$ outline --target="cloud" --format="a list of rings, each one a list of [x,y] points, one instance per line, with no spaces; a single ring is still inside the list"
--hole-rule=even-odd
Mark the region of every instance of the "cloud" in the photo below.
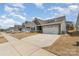
[[[20,26],[21,22],[17,21],[12,18],[9,18],[3,15],[4,16],[0,16],[4,18],[0,18],[0,25],[5,28],[12,27],[16,24],[19,24]]]
[[[5,10],[7,12],[11,12],[9,13],[14,12],[18,12],[22,10],[21,8],[9,6],[10,5],[5,5],[4,11]]]
[[[53,6],[47,9],[50,11],[56,11],[59,15],[63,14],[61,15],[67,15],[71,13],[75,13],[73,14],[78,13],[79,9],[79,4],[75,4],[74,6],[74,4],[70,4],[70,5],[67,6],[69,7],[63,7],[57,6],[53,7]]]
[[[1,17],[2,19],[6,18],[6,15],[2,15]]]
[[[61,6],[53,7],[53,6],[49,8],[48,7],[48,11],[52,11],[53,16],[50,16],[50,18],[54,18],[62,16],[66,16],[66,19],[69,20],[75,20],[76,14],[78,14],[79,13],[79,9],[78,5],[76,5],[71,4],[71,5],[66,6],[68,7],[59,7]],[[54,12],[55,11],[57,12]],[[55,15],[55,13],[56,13],[56,14]]]
[[[7,18],[7,19],[4,20],[6,21],[3,21],[4,24],[12,26],[17,23],[12,19]]]
[[[15,15],[15,16],[20,18],[21,19],[25,21],[26,19],[26,17],[21,15]]]
[[[20,24],[26,20],[26,15],[28,14],[24,13],[23,9],[24,11],[25,6],[23,4],[17,3],[16,4],[14,3],[12,4],[5,4],[4,9],[5,13],[6,12],[8,13],[3,15],[0,17],[0,23],[3,23],[1,24],[2,26],[5,25],[3,26],[10,27],[15,25],[13,24]],[[19,20],[20,20],[20,21],[19,22]],[[22,21],[22,22],[21,23],[21,21]]]
[[[52,13],[54,14],[46,18],[43,19],[47,20],[45,19],[51,19],[63,16],[63,14],[56,13]]]
[[[53,11],[55,10],[60,14],[65,15],[70,13],[70,10],[68,8],[60,7],[52,7],[47,10]]]
[[[24,9],[25,8],[24,3],[10,3],[6,5],[16,8],[23,8]]]
[[[11,18],[7,18],[3,23],[9,26],[14,26],[16,24],[20,24],[22,23],[18,22]]]
[[[21,14],[26,15],[26,13],[24,13],[24,8],[26,7],[22,4],[18,3],[13,3],[11,4],[6,4],[4,8],[5,11],[10,14],[13,13],[17,14]]]
[[[14,12],[10,13],[11,16],[20,18],[22,21],[25,21],[26,20],[26,17],[25,16],[27,14],[23,13],[23,15],[18,14],[14,13]],[[23,16],[24,15],[24,16]]]
[[[4,26],[9,26],[7,27],[12,26],[15,24],[20,24],[24,21],[26,20],[26,13],[23,12],[25,11],[23,11],[25,7],[24,6],[23,4],[16,4],[12,3],[14,4],[6,4],[4,7],[5,12],[9,13],[7,14],[5,14],[0,17],[0,22],[2,22],[2,23],[6,25]],[[5,16],[6,15],[8,16]],[[2,19],[3,20],[1,20],[1,19]],[[15,20],[16,20],[16,21],[15,22]],[[22,22],[21,23],[21,21],[22,21]]]
[[[21,3],[15,3],[13,4],[12,5],[12,6],[20,8],[25,8],[23,4]]]
[[[15,22],[16,23],[13,19],[8,18],[6,19],[0,19],[0,24],[1,26],[5,26],[7,29],[7,27],[11,27],[14,26]],[[6,25],[7,25],[7,26],[6,27]]]
[[[43,3],[35,3],[33,4],[39,8],[43,9],[44,8]]]
[[[73,9],[77,9],[79,7],[75,5],[70,5],[72,6],[68,6]]]
[[[68,9],[75,10],[79,8],[78,5],[71,5],[67,7],[70,8]]]
[[[4,9],[6,12],[12,12],[13,10],[14,9],[6,5]]]

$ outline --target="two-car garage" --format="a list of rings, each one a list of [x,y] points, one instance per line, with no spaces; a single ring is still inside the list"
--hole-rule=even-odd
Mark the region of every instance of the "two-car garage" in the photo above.
[[[54,18],[54,19],[43,20],[45,21],[39,20],[41,21],[37,20],[39,22],[35,22],[37,23],[36,30],[38,32],[46,34],[63,34],[67,33],[66,24],[66,20],[65,16],[61,16],[63,17]]]
[[[57,24],[53,24],[55,25],[48,25],[42,26],[42,30],[44,34],[59,34],[60,32],[60,26]]]

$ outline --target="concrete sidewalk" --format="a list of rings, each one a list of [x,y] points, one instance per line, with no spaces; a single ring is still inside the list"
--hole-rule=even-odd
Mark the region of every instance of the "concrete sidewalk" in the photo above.
[[[28,42],[26,42],[23,40],[19,40],[11,36],[6,34],[7,33],[2,33],[3,36],[7,39],[9,44],[14,50],[15,51],[17,52],[14,54],[14,55],[27,56],[35,55],[42,56],[47,56],[45,55],[52,56],[56,56],[54,54],[47,51],[43,49],[42,49],[38,46],[32,44]],[[10,54],[13,55],[11,53],[7,53],[9,56]],[[7,48],[8,49],[6,46],[5,49]],[[8,45],[7,44],[7,46],[8,46]],[[2,47],[1,46],[1,48],[2,48]]]
[[[18,52],[14,49],[16,48],[13,48],[11,44],[7,42],[7,43],[0,44],[0,56],[19,56]]]

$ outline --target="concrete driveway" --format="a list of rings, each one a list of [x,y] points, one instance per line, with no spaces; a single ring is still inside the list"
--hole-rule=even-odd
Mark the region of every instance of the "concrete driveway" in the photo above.
[[[60,36],[61,35],[57,35],[45,34],[39,34],[37,35],[36,35],[28,37],[21,39],[22,40],[26,42],[28,42],[34,45],[36,45],[40,47],[45,47],[49,46],[55,42]]]
[[[3,55],[3,56],[6,55],[7,56],[8,55],[8,56],[14,56],[14,55],[17,56],[18,54],[19,56],[57,56],[54,54],[48,51],[45,50],[40,47],[38,45],[36,45],[37,43],[35,42],[36,44],[32,43],[32,41],[31,42],[30,41],[25,41],[30,39],[31,40],[35,38],[39,39],[38,38],[41,39],[40,37],[41,37],[42,34],[39,34],[39,35],[34,35],[35,36],[29,37],[24,39],[26,39],[19,40],[5,33],[1,33],[9,41],[6,43],[5,44],[3,43],[2,45],[0,45],[0,55]],[[45,44],[44,42],[45,40],[39,42],[39,45],[41,45],[41,42],[42,42],[42,45],[43,43]],[[33,38],[33,37],[35,37]],[[39,41],[39,40],[38,40]]]

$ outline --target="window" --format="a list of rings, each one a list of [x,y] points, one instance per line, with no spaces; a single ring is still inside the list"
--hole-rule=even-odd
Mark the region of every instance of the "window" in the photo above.
[[[31,30],[34,31],[35,29],[35,27],[32,27]]]

